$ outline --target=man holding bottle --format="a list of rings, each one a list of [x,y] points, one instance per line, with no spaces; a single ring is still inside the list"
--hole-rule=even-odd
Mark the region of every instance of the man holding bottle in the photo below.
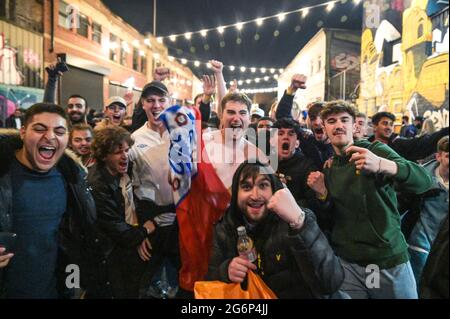
[[[239,283],[243,282],[249,270],[254,271],[260,275],[262,279],[279,298],[318,298],[332,294],[338,290],[343,280],[343,270],[338,259],[334,254],[325,237],[320,230],[311,211],[299,207],[289,190],[285,189],[270,167],[258,162],[252,164],[247,161],[240,165],[233,177],[231,205],[215,228],[213,247],[209,264],[207,280],[216,280]],[[238,227],[244,226],[248,235],[253,243],[256,254],[256,259],[253,264],[244,254],[238,252]]]

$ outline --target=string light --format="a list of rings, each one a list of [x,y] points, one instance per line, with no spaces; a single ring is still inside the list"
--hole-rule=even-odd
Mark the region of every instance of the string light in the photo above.
[[[212,68],[212,65],[207,61],[195,60],[191,60],[184,58],[178,58],[171,56],[169,56],[169,61],[178,60],[183,64],[192,63],[192,65],[196,67],[200,67],[203,65],[207,67],[208,68]],[[265,67],[260,68],[254,67],[241,66],[237,68],[239,69],[239,71],[243,73],[244,72],[249,69],[252,73],[256,73],[257,70],[261,71],[261,73],[264,73],[269,69]],[[236,71],[237,67],[233,65],[224,65],[224,67],[227,67],[231,72]],[[282,68],[277,69],[273,68],[270,68],[271,73],[274,74],[277,70],[282,73],[285,70]]]
[[[277,87],[273,87],[271,88],[266,88],[248,89],[243,89],[239,91],[242,93],[248,94],[265,93],[271,93],[279,91]]]
[[[176,36],[174,35],[172,35],[169,37],[172,42],[175,42],[176,40]]]
[[[306,9],[302,10],[302,17],[305,18],[308,14],[309,12],[309,8],[304,8]]]
[[[276,16],[278,16],[278,20],[281,22],[285,20],[286,14],[285,13],[281,13]]]
[[[326,9],[328,12],[332,11],[335,5],[335,2],[332,2],[328,4]]]
[[[187,40],[190,40],[192,35],[192,33],[190,32],[186,33],[184,35]]]
[[[326,6],[326,11],[331,11],[337,3],[346,3],[348,0],[332,0],[317,4],[308,7],[304,7],[296,9],[291,11],[281,12],[274,15],[267,16],[239,22],[234,24],[224,25],[213,28],[199,30],[186,33],[182,34],[178,34],[172,35],[177,37],[183,35],[189,40],[192,34],[201,34],[204,38],[208,31],[217,30],[219,34],[223,34],[226,28],[236,27],[238,30],[242,30],[244,25],[250,23],[255,23],[259,26],[261,26],[264,20],[277,18],[281,22],[285,19],[287,15],[295,13],[302,13],[302,17],[306,17],[311,9],[322,7]],[[356,4],[360,4],[360,0],[353,0]],[[170,37],[169,35],[165,37]]]
[[[158,37],[157,40],[158,43],[163,43],[163,37]]]
[[[150,39],[146,38],[144,41],[144,44],[150,47],[151,47],[151,44]]]

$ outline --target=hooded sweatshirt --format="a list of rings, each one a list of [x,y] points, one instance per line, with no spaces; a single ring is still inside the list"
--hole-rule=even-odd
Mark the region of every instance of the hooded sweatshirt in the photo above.
[[[349,161],[350,156],[334,156],[331,168],[324,170],[327,188],[333,204],[331,213],[333,218],[334,224],[331,241],[337,255],[349,262],[365,266],[372,264],[376,264],[382,269],[390,268],[408,261],[407,245],[400,228],[400,217],[397,207],[397,199],[394,185],[405,191],[417,194],[423,193],[432,187],[432,178],[424,168],[401,157],[385,144],[377,141],[373,143],[362,140],[354,143],[354,145],[368,149],[376,155],[395,162],[398,168],[397,176],[388,177],[378,174],[361,172],[357,175],[355,164]]]

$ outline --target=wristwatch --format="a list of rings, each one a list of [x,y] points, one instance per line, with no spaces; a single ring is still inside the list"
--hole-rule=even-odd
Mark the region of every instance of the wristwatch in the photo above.
[[[301,210],[299,215],[298,216],[297,220],[294,222],[289,223],[290,228],[295,229],[299,229],[303,224],[305,217],[305,213]]]

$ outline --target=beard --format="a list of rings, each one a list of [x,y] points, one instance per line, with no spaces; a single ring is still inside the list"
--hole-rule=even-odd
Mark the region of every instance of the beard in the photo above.
[[[72,112],[68,114],[70,121],[73,124],[83,123],[85,122],[85,118],[86,114],[85,113],[77,112]]]

